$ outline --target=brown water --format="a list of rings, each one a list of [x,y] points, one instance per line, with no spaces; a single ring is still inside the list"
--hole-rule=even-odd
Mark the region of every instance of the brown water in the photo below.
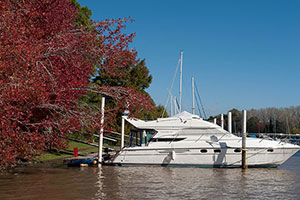
[[[185,199],[300,199],[300,157],[293,157],[280,168],[270,169],[250,169],[243,171],[240,169],[215,169],[193,168],[151,167],[117,167],[105,166],[100,169],[91,167],[81,168],[70,168],[63,166],[55,167],[39,166],[20,168],[10,173],[0,173],[0,200],[18,200],[16,199],[45,200],[49,199],[62,200],[91,199],[109,199],[107,200],[122,199]]]

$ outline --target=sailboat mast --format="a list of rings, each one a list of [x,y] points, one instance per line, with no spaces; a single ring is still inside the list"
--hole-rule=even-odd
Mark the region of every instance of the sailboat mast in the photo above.
[[[172,103],[173,99],[171,94],[170,99],[170,106],[171,116],[173,116],[173,101]]]
[[[192,113],[195,114],[195,108],[194,95],[194,77],[192,77]]]
[[[179,112],[181,112],[182,104],[182,70],[183,56],[183,51],[181,51],[180,56],[180,86],[179,90],[180,88],[179,93]]]

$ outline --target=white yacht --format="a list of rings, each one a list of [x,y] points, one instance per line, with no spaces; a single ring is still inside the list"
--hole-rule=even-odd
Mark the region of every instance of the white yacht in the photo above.
[[[137,130],[131,133],[130,141],[130,145],[121,149],[109,163],[116,165],[151,165],[174,166],[187,166],[210,167],[240,167],[242,163],[241,158],[242,138],[234,135],[228,132],[217,125],[204,120],[198,116],[187,112],[183,112],[171,117],[159,119],[152,121],[144,121],[125,117],[126,121],[133,125]],[[299,150],[300,146],[294,145],[286,142],[257,138],[247,138],[246,144],[247,150],[247,165],[250,167],[276,167],[283,163]]]

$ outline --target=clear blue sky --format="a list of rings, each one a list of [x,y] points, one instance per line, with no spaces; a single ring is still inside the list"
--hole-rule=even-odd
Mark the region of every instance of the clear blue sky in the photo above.
[[[191,77],[194,76],[205,108],[208,115],[224,113],[233,108],[242,109],[273,107],[287,107],[300,105],[300,14],[300,0],[250,0],[246,1],[234,0],[209,0],[205,1],[197,0],[115,0],[111,1],[93,0],[79,0],[80,5],[85,5],[93,11],[92,20],[103,20],[109,18],[132,17],[136,21],[128,25],[127,32],[136,32],[136,38],[131,46],[137,49],[139,58],[145,58],[147,66],[154,79],[148,91],[157,104],[164,105],[180,54],[180,50],[184,50],[183,67],[183,109],[191,112],[192,103],[191,92]],[[172,94],[178,96],[179,81],[177,77]]]

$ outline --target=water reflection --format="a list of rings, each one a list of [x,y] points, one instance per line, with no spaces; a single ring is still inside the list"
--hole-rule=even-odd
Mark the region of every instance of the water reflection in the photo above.
[[[96,175],[97,179],[95,185],[95,186],[97,190],[93,199],[104,199],[105,197],[105,193],[103,192],[103,188],[104,176],[102,176],[102,167],[98,167],[100,168],[93,168],[93,173]]]
[[[249,169],[245,171],[238,169],[212,169],[190,168],[154,167],[111,167],[105,166],[100,168],[94,167],[76,168],[58,167],[54,168],[46,167],[34,167],[20,168],[11,173],[4,173],[0,174],[0,199],[30,199],[34,200],[41,199],[56,199],[60,200],[79,199],[109,199],[107,200],[117,199],[220,199],[300,199],[300,157],[296,157],[280,169]]]

